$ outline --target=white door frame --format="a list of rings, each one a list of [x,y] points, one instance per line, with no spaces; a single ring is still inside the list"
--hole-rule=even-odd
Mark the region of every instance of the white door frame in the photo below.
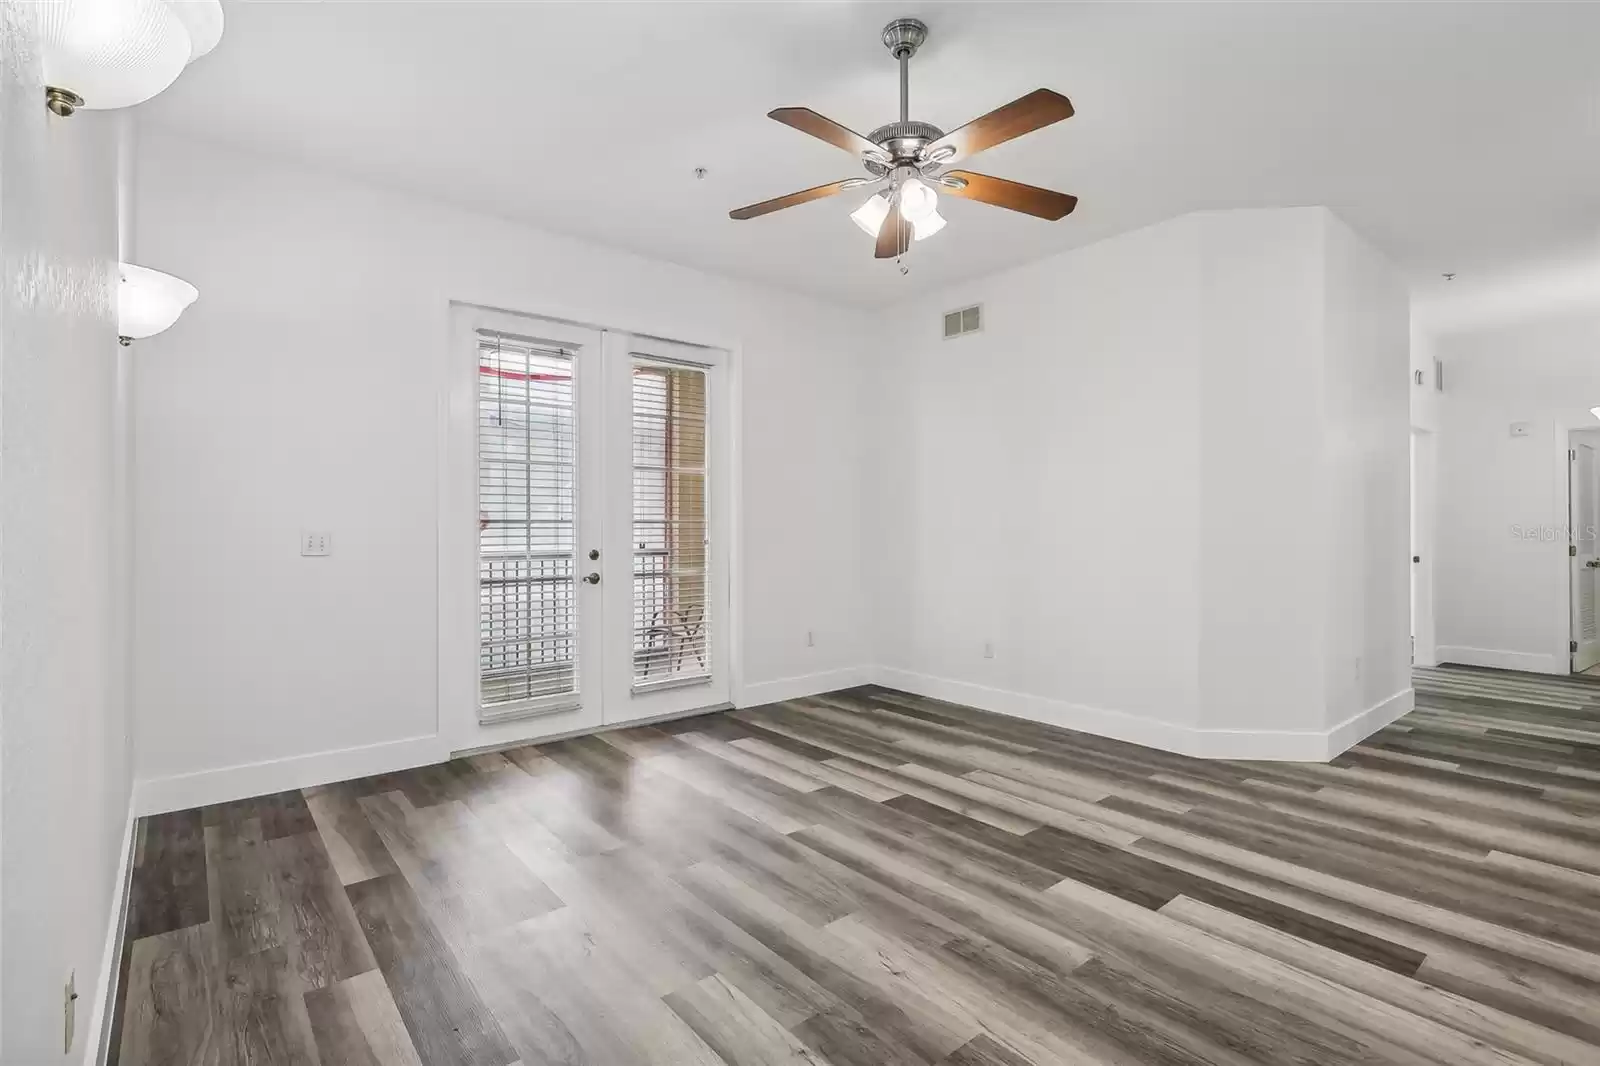
[[[476,446],[477,402],[476,351],[468,352],[459,340],[474,315],[497,314],[609,333],[662,339],[677,331],[650,327],[650,323],[601,325],[585,313],[512,308],[452,300],[447,307],[446,358],[441,360],[438,433],[438,674],[437,730],[444,754],[486,750],[595,731],[603,722],[564,723],[540,717],[489,724],[479,722],[477,579],[478,533],[475,520],[478,472]],[[724,623],[720,635],[725,657],[720,663],[727,680],[727,701],[742,706],[744,684],[742,656],[743,588],[743,525],[741,517],[741,431],[742,345],[736,340],[708,336],[698,339],[686,337],[668,342],[716,350],[721,359],[720,385],[713,390],[711,416],[725,428],[717,437],[708,493],[720,509],[716,519],[725,543]],[[682,710],[664,709],[649,717],[672,717]]]
[[[1600,428],[1576,427],[1562,435],[1566,448],[1567,470],[1565,500],[1567,505],[1565,512],[1568,537],[1563,539],[1562,548],[1564,553],[1567,612],[1567,647],[1565,661],[1570,674],[1595,665],[1593,647],[1583,649],[1590,661],[1579,661],[1580,652],[1573,651],[1573,647],[1582,647],[1582,638],[1578,626],[1578,616],[1576,599],[1573,593],[1574,581],[1578,575],[1577,566],[1592,559],[1594,534],[1591,529],[1586,537],[1575,526],[1583,520],[1573,512],[1571,491],[1573,468],[1572,454],[1582,443],[1600,452]],[[1576,560],[1570,553],[1569,546],[1576,546],[1578,551]],[[1591,550],[1586,553],[1582,545],[1586,540]],[[1592,582],[1596,575],[1585,574]]]
[[[1412,425],[1411,439],[1414,452],[1411,471],[1412,517],[1416,527],[1414,554],[1420,556],[1420,562],[1411,563],[1415,577],[1414,615],[1411,622],[1414,639],[1414,664],[1418,666],[1437,666],[1437,647],[1434,606],[1434,571],[1437,473],[1436,436],[1432,431]]]

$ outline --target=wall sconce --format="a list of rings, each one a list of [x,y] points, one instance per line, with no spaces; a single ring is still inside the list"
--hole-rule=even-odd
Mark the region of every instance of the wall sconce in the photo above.
[[[162,332],[174,324],[185,309],[197,299],[198,291],[193,285],[177,277],[145,267],[121,263],[118,293],[119,342],[125,346],[135,339],[142,339]]]
[[[170,85],[190,62],[210,51],[221,37],[224,18],[219,0],[51,0],[43,5],[42,24],[43,60],[47,108],[57,116],[70,116],[77,108],[110,109],[132,106],[153,97]]]

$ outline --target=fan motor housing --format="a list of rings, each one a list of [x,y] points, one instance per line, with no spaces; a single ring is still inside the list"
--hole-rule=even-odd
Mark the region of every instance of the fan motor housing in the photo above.
[[[896,165],[920,165],[916,156],[923,148],[944,136],[944,132],[932,124],[918,121],[892,122],[873,130],[866,138],[884,149]],[[876,160],[865,160],[866,170],[880,177],[890,169]]]

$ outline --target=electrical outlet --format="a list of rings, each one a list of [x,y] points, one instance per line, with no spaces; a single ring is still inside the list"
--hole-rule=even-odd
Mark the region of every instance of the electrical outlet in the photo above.
[[[995,658],[995,646],[993,642],[985,642],[983,646],[983,657],[987,659],[991,659]]]
[[[301,535],[300,555],[307,557],[325,557],[331,555],[331,535],[325,531],[303,531]]]
[[[78,995],[75,989],[75,970],[69,974],[69,979],[64,990],[64,1053],[70,1053],[74,1044],[75,1034],[75,1011]]]
[[[807,648],[815,647],[815,640],[814,631],[808,630],[805,635],[805,640]]]

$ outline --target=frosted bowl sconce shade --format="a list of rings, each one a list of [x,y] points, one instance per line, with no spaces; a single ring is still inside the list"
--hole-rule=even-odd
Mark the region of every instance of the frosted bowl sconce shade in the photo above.
[[[119,265],[121,279],[118,290],[119,335],[124,344],[133,339],[142,339],[162,332],[175,323],[182,313],[198,296],[198,290],[191,284],[171,275],[145,267],[125,263]]]
[[[219,0],[46,0],[41,15],[44,77],[47,87],[47,106],[58,115],[70,115],[76,108],[111,109],[137,105],[162,91],[176,79],[188,63],[210,51],[221,37],[224,17]]]

